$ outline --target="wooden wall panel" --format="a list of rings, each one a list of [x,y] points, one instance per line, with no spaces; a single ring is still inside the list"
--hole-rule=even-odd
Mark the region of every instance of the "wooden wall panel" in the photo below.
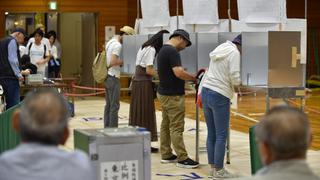
[[[320,28],[320,1],[318,0],[308,0],[308,11],[307,9],[308,17],[308,26],[311,28]]]
[[[126,25],[128,25],[134,28],[136,18],[140,18],[142,17],[141,12],[141,7],[140,10],[139,17],[137,17],[137,5],[138,7],[137,2],[138,4],[137,0],[128,0],[127,4],[128,8],[128,12],[127,17],[128,15],[128,22],[127,20]]]
[[[128,12],[130,12],[128,9],[128,0],[57,0],[58,6],[58,12],[88,12],[97,13],[98,19],[98,30],[97,28],[98,36],[98,46],[100,50],[104,41],[104,27],[108,25],[111,26],[116,26],[117,33],[119,30],[119,28],[128,23]],[[0,34],[1,38],[4,34],[5,27],[4,18],[5,20],[4,11],[13,12],[50,12],[48,9],[48,4],[49,0],[13,0],[1,0],[0,3]],[[129,24],[130,26],[135,25],[133,24]]]

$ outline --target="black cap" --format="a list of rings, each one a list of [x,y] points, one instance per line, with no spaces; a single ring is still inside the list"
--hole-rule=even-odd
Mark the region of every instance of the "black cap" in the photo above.
[[[22,33],[26,38],[27,36],[27,34],[25,30],[21,28],[17,28],[13,30],[12,33],[18,32]]]
[[[232,42],[235,44],[237,44],[241,46],[242,44],[242,36],[240,33],[238,36],[234,38]]]
[[[189,37],[189,33],[186,31],[182,29],[178,29],[174,31],[172,35],[171,35],[169,39],[171,39],[173,37],[178,36],[182,36],[188,43],[187,42],[187,47],[192,45],[192,44]]]

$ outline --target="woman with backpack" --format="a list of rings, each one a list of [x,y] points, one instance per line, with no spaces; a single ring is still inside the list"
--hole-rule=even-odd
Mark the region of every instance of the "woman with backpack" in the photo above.
[[[163,33],[170,33],[166,30],[161,30],[142,45],[137,54],[136,59],[136,69],[133,81],[132,82],[131,101],[130,106],[129,121],[129,125],[136,126],[145,127],[151,134],[151,141],[157,141],[157,131],[155,111],[154,98],[154,87],[152,81],[153,76],[157,76],[157,72],[153,67],[155,58],[157,54],[161,48],[163,44]],[[158,152],[158,148],[151,147],[151,152]]]
[[[38,28],[34,33],[34,42],[35,43],[31,42],[27,45],[27,53],[30,57],[31,63],[37,66],[37,72],[38,74],[42,74],[45,78],[46,76],[46,70],[47,64],[50,58],[49,53],[48,47],[43,43],[41,41],[44,36],[44,34],[42,30]]]

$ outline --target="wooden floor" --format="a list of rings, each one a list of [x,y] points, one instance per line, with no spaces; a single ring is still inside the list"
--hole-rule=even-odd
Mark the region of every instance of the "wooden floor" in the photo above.
[[[238,129],[236,130],[231,130],[230,135],[231,144],[230,147],[230,159],[231,164],[225,164],[225,167],[230,171],[240,176],[251,176],[250,153],[250,147],[248,135],[247,130],[253,123],[244,118],[239,118],[239,116],[249,116],[253,118],[259,117],[254,113],[263,113],[264,109],[264,99],[262,94],[257,96],[246,96],[239,99],[239,108],[237,111],[238,115],[236,116],[232,115],[232,129]],[[70,136],[66,144],[62,148],[71,151],[74,149],[74,142],[73,129],[99,129],[103,128],[103,120],[102,120],[105,101],[103,97],[92,97],[88,98],[76,98],[75,105],[76,115],[70,121]],[[210,169],[207,159],[207,153],[204,151],[200,151],[199,156],[200,167],[196,169],[185,169],[176,167],[175,164],[161,164],[160,161],[161,157],[160,153],[151,153],[151,172],[152,180],[204,179],[208,179],[207,176]],[[194,116],[195,118],[195,109],[193,96],[186,98],[187,117],[185,119],[185,124],[184,141],[189,158],[195,159],[196,155],[195,137],[196,137]],[[320,175],[320,151],[309,150],[307,154],[307,162],[308,164],[316,174]],[[127,96],[120,104],[119,117],[119,126],[127,126],[130,106],[127,102],[130,100]],[[207,130],[205,122],[200,122],[199,135],[199,144],[202,149],[204,149],[206,145]],[[162,117],[161,111],[156,111],[156,115],[158,131],[159,133]],[[160,147],[159,142],[152,142],[152,147]],[[315,139],[319,142],[319,134]],[[157,108],[159,108],[159,102],[156,102]],[[314,106],[319,109],[319,104]],[[315,96],[312,96],[311,100],[313,100]],[[308,103],[311,101],[308,98]],[[313,101],[315,102],[319,102],[318,100]],[[201,118],[203,121],[203,116]]]
[[[255,120],[258,122],[263,115],[266,109],[266,101],[265,94],[263,90],[257,90],[256,96],[253,94],[249,94],[242,96],[238,98],[238,110],[231,110],[231,129],[236,130],[242,132],[248,133],[250,127],[256,124]],[[307,97],[306,102],[305,111],[308,115],[311,124],[313,136],[313,141],[310,149],[316,150],[320,150],[320,92],[311,92]],[[196,107],[194,101],[194,95],[186,95],[186,117],[192,119],[196,119]],[[301,103],[300,104],[300,100],[289,99],[290,105],[299,107]],[[281,99],[271,99],[271,106],[284,103]],[[161,110],[160,104],[158,100],[155,101],[157,110]],[[204,117],[201,109],[199,116],[201,121],[204,121]],[[129,102],[129,97],[122,97],[122,101]]]

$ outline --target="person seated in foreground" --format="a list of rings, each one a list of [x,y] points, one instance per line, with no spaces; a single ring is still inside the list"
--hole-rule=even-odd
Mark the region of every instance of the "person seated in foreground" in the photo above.
[[[311,142],[311,131],[308,118],[306,114],[300,110],[296,108],[285,106],[278,106],[271,109],[257,125],[255,131],[256,138],[259,149],[259,153],[264,167],[257,172],[253,177],[239,178],[237,180],[305,180],[319,180],[320,178],[312,172],[306,161],[306,156],[307,150]]]
[[[95,178],[90,162],[86,154],[80,151],[68,152],[58,148],[58,145],[64,145],[69,135],[68,122],[70,115],[67,107],[67,103],[63,96],[54,89],[41,89],[41,88],[36,91],[29,93],[21,105],[20,109],[14,112],[12,120],[14,129],[18,132],[21,137],[22,143],[15,148],[4,153],[0,157],[0,180],[73,180],[94,180]]]

